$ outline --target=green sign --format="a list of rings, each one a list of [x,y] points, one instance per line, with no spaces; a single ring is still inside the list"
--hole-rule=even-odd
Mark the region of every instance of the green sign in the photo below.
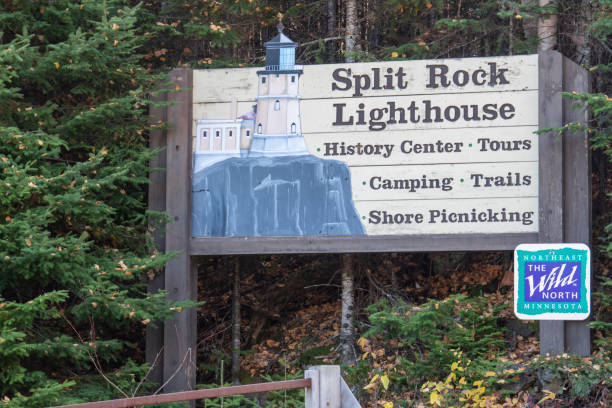
[[[590,314],[590,248],[583,244],[521,244],[515,249],[514,264],[514,308],[515,314],[519,319],[532,320],[585,320]]]

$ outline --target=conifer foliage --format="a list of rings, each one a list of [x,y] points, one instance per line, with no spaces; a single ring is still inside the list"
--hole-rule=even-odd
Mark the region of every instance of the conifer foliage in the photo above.
[[[93,399],[132,395],[146,370],[127,360],[134,353],[128,340],[140,336],[145,325],[173,315],[163,293],[146,294],[146,285],[167,258],[153,250],[146,227],[154,215],[146,213],[146,187],[150,154],[146,146],[146,135],[151,126],[147,121],[148,93],[161,79],[148,73],[139,63],[143,36],[135,31],[137,9],[118,2],[77,2],[61,0],[53,1],[5,2],[0,15],[0,405],[36,407]]]

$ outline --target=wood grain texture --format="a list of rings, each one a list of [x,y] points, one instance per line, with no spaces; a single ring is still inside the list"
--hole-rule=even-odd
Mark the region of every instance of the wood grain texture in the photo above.
[[[167,146],[166,155],[167,163],[166,210],[173,223],[168,224],[166,234],[166,251],[176,251],[177,255],[166,263],[165,286],[169,300],[180,300],[193,299],[196,284],[190,260],[189,247],[190,228],[191,146],[190,128],[192,111],[192,69],[174,69],[170,75],[170,80],[176,84],[177,92],[168,94],[168,100],[175,103],[167,107],[169,127],[167,134]],[[174,319],[168,319],[164,325],[164,381],[168,382],[164,390],[170,392],[193,389],[195,385],[195,370],[196,346],[194,335],[196,321],[193,309],[174,314]]]
[[[303,73],[300,77],[299,92],[303,99],[313,99],[327,97],[351,98],[355,92],[355,75],[359,76],[363,89],[367,81],[371,82],[368,88],[359,92],[365,97],[382,95],[393,96],[404,94],[428,94],[509,91],[533,90],[537,88],[537,55],[522,55],[518,56],[402,61],[390,61],[353,64],[342,63],[338,64],[308,65],[303,66]],[[257,72],[263,68],[258,68],[194,70],[194,103],[214,103],[228,101],[228,95],[236,96],[237,102],[253,101],[257,93],[258,81]],[[450,86],[433,88],[426,86],[429,82],[429,69],[426,65],[446,65],[449,69],[447,76]],[[379,88],[387,86],[386,70],[391,69],[394,83],[398,84],[396,74],[402,68],[407,88],[401,89],[375,89],[373,69],[379,69]],[[476,85],[471,81],[473,73],[480,68],[488,74],[491,68],[490,63],[495,63],[497,72],[507,69],[504,75],[509,84],[500,84],[498,79],[496,86],[489,86],[490,77],[477,73],[477,80],[486,84]],[[352,70],[341,75],[350,78],[353,86],[345,91],[332,89],[333,73],[337,69]],[[468,83],[460,87],[453,82],[453,76],[457,70],[466,71],[470,77]],[[459,74],[458,79],[463,80],[463,74]],[[224,84],[223,88],[218,84]]]
[[[538,197],[538,162],[512,162],[507,163],[446,164],[432,165],[367,166],[351,168],[351,181],[354,202],[368,200],[384,201],[393,200],[451,200],[483,198],[509,198]],[[409,212],[411,207],[405,207]],[[508,202],[509,207],[514,203]]]
[[[327,366],[316,366],[315,368],[319,373],[319,395],[320,407],[329,408],[341,408],[342,404],[341,391],[341,376],[340,367],[336,365],[329,365]]]
[[[474,128],[466,129],[433,129],[400,131],[388,130],[377,133],[373,138],[371,133],[365,132],[341,133],[321,133],[304,135],[309,152],[318,157],[343,161],[351,166],[416,164],[482,163],[491,162],[538,161],[538,137],[534,132],[538,130],[538,126],[526,126],[524,127]],[[357,153],[357,144],[361,144],[362,154]],[[353,155],[348,152],[349,146],[353,151]],[[385,153],[390,149],[390,154]]]
[[[564,223],[564,234],[565,242],[591,244],[591,177],[590,154],[588,135],[584,132],[572,132],[565,135],[563,139],[564,147],[564,188],[565,192]],[[589,356],[591,352],[591,339],[588,321],[566,321],[565,326],[566,351],[583,356]],[[563,83],[564,91],[581,93],[589,91],[589,79],[588,72],[567,58],[563,58]],[[575,103],[567,99],[563,99],[563,123],[569,123],[577,121],[584,123],[588,120],[588,113],[583,107],[576,109]]]
[[[453,234],[402,236],[380,236],[376,237],[360,236],[317,236],[295,237],[234,237],[212,238],[192,238],[190,242],[190,253],[194,256],[198,255],[271,254],[328,253],[387,252],[421,252],[444,251],[479,251],[512,250],[521,243],[533,243],[538,241],[538,233],[526,233],[524,234]]]
[[[424,234],[474,234],[535,233],[538,227],[537,220],[538,201],[536,197],[508,197],[504,198],[493,198],[430,200],[360,201],[355,202],[355,206],[362,219],[367,235],[383,235],[396,234],[406,236]]]
[[[561,141],[554,132],[540,133],[539,142],[540,168],[539,198],[540,206],[539,243],[552,243],[563,242],[563,146]],[[563,57],[558,52],[551,51],[539,53],[539,123],[540,129],[559,127],[563,125],[561,92],[563,85]],[[552,354],[560,354],[564,352],[564,321],[540,321],[540,351],[541,355]]]
[[[319,371],[315,369],[309,369],[304,371],[304,377],[311,380],[311,387],[305,389],[305,408],[320,408],[320,378]]]
[[[163,170],[154,170],[149,177],[150,181],[148,195],[148,209],[154,211],[166,211],[166,150],[166,130],[156,129],[151,131],[149,145],[151,150],[164,149],[150,161],[151,169],[165,169]],[[147,326],[146,335],[146,361],[153,367],[148,379],[160,385],[163,380],[163,349],[164,335],[163,322],[156,322],[157,327]],[[161,107],[151,107],[150,112],[151,123],[165,122],[167,118],[166,106]],[[153,231],[153,237],[157,251],[165,252],[165,235],[161,227]],[[152,279],[148,286],[148,291],[154,293],[164,288],[165,282],[164,272]],[[166,102],[166,93],[157,96],[155,100],[161,102]]]

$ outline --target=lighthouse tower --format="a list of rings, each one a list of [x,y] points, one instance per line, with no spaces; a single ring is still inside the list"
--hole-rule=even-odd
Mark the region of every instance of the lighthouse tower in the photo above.
[[[249,152],[249,157],[272,156],[293,156],[309,154],[301,130],[298,88],[300,75],[303,73],[302,66],[295,65],[295,50],[298,45],[282,33],[283,26],[279,23],[279,34],[270,41],[264,44],[266,48],[266,63],[265,70],[258,71],[258,85],[257,106],[254,133]]]

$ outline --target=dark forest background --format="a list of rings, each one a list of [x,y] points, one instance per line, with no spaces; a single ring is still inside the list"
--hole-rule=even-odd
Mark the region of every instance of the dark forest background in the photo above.
[[[612,281],[610,277],[610,201],[611,111],[612,4],[611,0],[485,0],[320,0],[316,1],[198,0],[139,2],[124,0],[4,0],[0,5],[0,406],[39,407],[160,392],[144,359],[145,329],[187,307],[198,307],[198,382],[203,385],[253,382],[302,376],[302,369],[309,364],[343,363],[344,376],[365,406],[609,406],[612,381],[611,347]],[[537,325],[514,320],[511,309],[511,253],[454,253],[209,257],[199,259],[199,302],[168,303],[164,293],[147,293],[147,287],[171,255],[157,252],[151,235],[167,222],[164,214],[147,210],[149,163],[154,153],[148,149],[149,132],[168,125],[148,120],[158,92],[174,92],[165,79],[172,67],[214,68],[264,65],[264,43],[273,37],[281,18],[287,35],[298,43],[298,64],[529,54],[553,48],[591,72],[591,93],[565,95],[590,107],[592,120],[565,128],[589,132],[592,148],[592,192],[595,293],[592,319],[593,357],[538,357]],[[206,402],[210,405],[303,405],[300,392]],[[343,293],[354,304],[348,330],[341,318]]]

